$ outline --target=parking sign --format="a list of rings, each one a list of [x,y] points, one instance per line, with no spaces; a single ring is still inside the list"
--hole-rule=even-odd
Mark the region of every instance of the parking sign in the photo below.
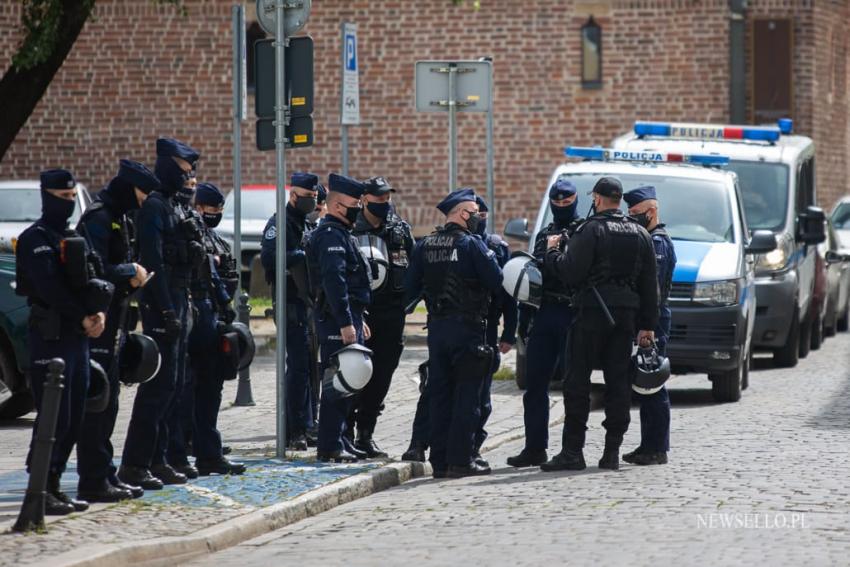
[[[343,61],[341,111],[341,124],[346,125],[356,125],[360,123],[359,93],[359,75],[357,47],[356,24],[347,22],[342,24],[342,57]]]

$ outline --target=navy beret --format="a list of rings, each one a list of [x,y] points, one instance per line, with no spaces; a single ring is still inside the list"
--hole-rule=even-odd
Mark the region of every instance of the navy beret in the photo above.
[[[195,192],[195,203],[200,205],[219,206],[223,205],[225,201],[225,197],[219,188],[211,183],[203,182],[197,185]]]
[[[479,212],[489,212],[489,210],[487,205],[485,201],[482,197],[476,195],[476,203],[478,204],[479,208]]]
[[[372,195],[384,195],[390,192],[397,192],[384,177],[378,177],[374,177],[369,179],[364,182],[366,193]]]
[[[622,198],[623,194],[623,190],[621,182],[617,179],[612,177],[602,177],[595,184],[592,192],[609,198],[618,199]]]
[[[317,188],[318,194],[317,199],[317,203],[322,203],[326,201],[327,195],[327,191],[325,187],[321,184],[317,184]]]
[[[656,200],[656,191],[654,186],[642,186],[625,193],[623,197],[624,200],[630,208],[646,200]]]
[[[76,183],[72,174],[68,171],[64,169],[51,169],[40,172],[40,183],[41,189],[70,189],[75,187]]]
[[[473,189],[469,188],[462,188],[452,192],[435,207],[445,215],[447,215],[459,204],[463,202],[476,202],[476,196]]]
[[[549,190],[549,199],[554,200],[561,200],[569,197],[577,193],[577,189],[573,183],[563,178],[558,178],[552,185]]]
[[[318,177],[314,174],[302,172],[294,172],[291,177],[291,185],[294,186],[312,191],[317,190],[318,181]]]
[[[117,176],[124,181],[137,188],[146,194],[148,194],[160,187],[160,182],[153,172],[143,164],[132,160],[122,159],[120,163],[119,171]]]
[[[344,194],[358,199],[361,198],[365,191],[365,187],[363,183],[352,178],[333,173],[329,174],[329,191]]]
[[[158,157],[174,157],[182,159],[193,165],[198,160],[200,156],[199,152],[184,143],[172,138],[159,138],[156,142],[156,153]]]

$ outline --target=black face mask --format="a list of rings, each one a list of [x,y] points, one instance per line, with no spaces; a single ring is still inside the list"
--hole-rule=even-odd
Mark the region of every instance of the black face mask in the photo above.
[[[183,187],[177,192],[176,197],[177,202],[181,204],[182,206],[187,207],[189,206],[195,193],[195,190],[187,187]]]
[[[69,200],[58,197],[46,191],[42,190],[42,217],[50,226],[58,228],[64,228],[75,209],[77,199]]]
[[[486,236],[487,219],[485,218],[479,217],[479,221],[475,233],[482,237],[482,238]]]
[[[361,210],[361,206],[357,206],[353,207],[346,207],[346,212],[345,217],[349,224],[353,225],[356,221],[359,214]]]
[[[390,203],[384,203],[368,202],[366,205],[367,209],[369,212],[382,220],[386,220],[387,217],[390,211]]]
[[[316,209],[317,203],[317,199],[314,197],[304,197],[296,194],[296,199],[294,205],[295,210],[296,210],[303,215],[307,215]]]
[[[160,180],[161,184],[159,190],[168,195],[172,195],[181,190],[188,180],[192,178],[195,174],[184,172],[180,166],[176,163],[172,157],[163,157],[161,156],[156,159],[155,170],[156,177]]]
[[[555,224],[563,228],[567,227],[576,217],[577,200],[567,206],[557,206],[551,203],[550,206]]]
[[[214,213],[216,214],[208,213],[202,213],[202,217],[207,227],[212,228],[217,227],[222,219],[223,213]]]
[[[651,221],[646,212],[642,213],[629,215],[635,220],[642,226],[647,229]]]
[[[468,230],[472,233],[477,233],[478,228],[481,222],[481,218],[477,214],[473,213],[469,217],[466,221],[466,226]]]

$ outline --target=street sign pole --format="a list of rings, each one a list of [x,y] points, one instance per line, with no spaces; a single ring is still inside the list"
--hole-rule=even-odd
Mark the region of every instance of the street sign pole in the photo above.
[[[344,83],[345,79],[346,59],[346,53],[347,49],[346,40],[346,22],[341,22],[341,36],[342,40],[341,45],[341,72],[342,76],[340,96],[341,135],[341,155],[342,173],[345,177],[349,175],[349,149],[348,130],[349,126],[344,119],[345,105],[345,88]]]
[[[285,0],[278,0],[276,4],[275,65],[276,88],[275,95],[275,111],[276,189],[277,204],[276,229],[277,234],[276,245],[276,338],[277,342],[276,363],[276,457],[285,459],[286,439],[286,426],[287,400],[285,383],[286,345],[286,259],[285,255],[286,243],[286,190],[286,165],[285,161],[286,127],[285,52],[286,37],[285,28]]]
[[[457,107],[456,91],[457,65],[451,62],[448,69],[448,108],[449,130],[449,183],[448,192],[454,191],[457,187],[457,121],[456,117]]]
[[[342,22],[341,27],[341,37],[342,41],[341,54],[341,77],[340,112],[341,134],[341,158],[343,175],[349,175],[349,126],[360,124],[359,103],[359,77],[357,35],[357,25],[350,22]]]
[[[489,214],[491,230],[495,231],[497,226],[496,217],[495,189],[494,184],[494,126],[493,97],[493,86],[492,71],[489,83],[490,91],[490,105],[487,114],[486,143],[487,177],[487,200],[490,213]],[[481,58],[486,61],[492,61],[492,58]]]

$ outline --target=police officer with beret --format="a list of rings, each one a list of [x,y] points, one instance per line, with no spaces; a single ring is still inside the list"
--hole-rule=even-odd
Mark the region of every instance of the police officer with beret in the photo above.
[[[79,480],[78,495],[91,502],[111,502],[143,495],[142,487],[128,485],[118,480],[113,462],[113,447],[110,440],[118,413],[118,400],[120,389],[118,355],[127,333],[127,316],[131,292],[147,283],[148,272],[135,258],[132,242],[135,229],[129,215],[139,209],[150,193],[159,187],[159,180],[146,166],[138,162],[122,159],[117,175],[97,195],[80,219],[78,231],[102,260],[105,278],[115,285],[116,290],[108,312],[105,332],[98,339],[91,339],[90,354],[106,371],[109,381],[109,404],[103,412],[86,413],[77,447]]]
[[[493,364],[493,350],[486,344],[486,320],[492,295],[501,288],[502,276],[495,255],[476,234],[481,220],[474,190],[465,188],[450,193],[437,207],[447,218],[446,224],[417,243],[408,273],[407,286],[411,301],[424,294],[428,313],[429,383],[427,389],[429,399],[431,460],[435,478],[448,477],[456,478],[490,473],[490,467],[473,460],[475,437],[480,425],[481,388]]]
[[[396,190],[382,177],[374,177],[364,182],[363,208],[353,228],[353,234],[357,237],[361,250],[365,250],[366,258],[373,276],[379,276],[379,270],[384,273],[383,281],[378,280],[373,288],[372,301],[365,319],[372,333],[365,345],[373,351],[372,359],[373,371],[371,379],[365,388],[356,396],[348,426],[356,425],[355,448],[366,453],[369,458],[384,457],[388,456],[375,443],[373,436],[378,417],[384,408],[384,400],[389,389],[393,374],[398,365],[404,347],[405,299],[404,277],[409,263],[409,257],[413,250],[414,240],[410,225],[397,215],[390,197]]]
[[[659,354],[665,355],[671,327],[671,312],[668,301],[672,284],[672,278],[677,260],[673,244],[665,229],[665,225],[660,223],[655,186],[643,186],[629,191],[623,197],[629,207],[629,215],[648,230],[653,242],[657,266],[657,274],[659,294],[659,313],[658,324],[655,330],[655,339]],[[666,464],[669,447],[670,417],[670,400],[666,387],[662,386],[660,390],[652,394],[640,396],[641,442],[638,448],[622,456],[626,462],[639,465]]]
[[[523,397],[525,432],[525,447],[520,453],[507,459],[508,465],[516,467],[538,466],[547,461],[549,417],[549,382],[554,373],[562,366],[567,350],[567,338],[573,317],[570,301],[571,291],[550,265],[543,263],[547,248],[548,238],[552,235],[570,237],[579,223],[577,193],[576,187],[567,179],[557,179],[549,189],[549,205],[553,220],[536,235],[534,255],[543,265],[543,296],[541,304],[534,316],[528,338],[526,361],[526,390]],[[559,249],[563,252],[563,243]]]
[[[304,238],[308,225],[307,216],[317,209],[318,177],[312,173],[296,172],[291,177],[289,200],[286,207],[286,242],[287,288],[286,301],[287,363],[286,367],[287,395],[287,428],[288,446],[294,450],[308,450],[306,432],[313,423],[310,390],[311,354],[308,341],[308,308],[312,301],[307,266]],[[272,285],[273,295],[276,270],[276,213],[269,220],[265,228],[261,251],[261,261],[264,267],[267,281]]]
[[[586,467],[583,454],[587,419],[590,407],[590,376],[594,367],[602,367],[606,387],[605,404],[605,448],[598,467],[613,470],[619,469],[619,450],[630,419],[631,390],[629,370],[633,340],[645,348],[651,345],[658,319],[657,290],[655,255],[651,237],[636,221],[624,215],[619,208],[623,193],[620,180],[604,176],[593,186],[594,213],[576,230],[564,252],[559,249],[563,238],[559,235],[548,236],[545,269],[557,274],[564,283],[574,290],[575,321],[569,336],[569,370],[564,389],[565,417],[562,452],[540,466],[544,470],[581,470]]]
[[[89,359],[90,340],[100,337],[105,329],[106,313],[111,295],[104,301],[88,301],[89,277],[92,273],[85,254],[70,254],[71,240],[76,238],[75,244],[80,244],[79,234],[67,228],[68,220],[74,212],[77,192],[76,183],[71,173],[63,169],[42,171],[40,178],[43,215],[20,235],[16,249],[16,294],[27,297],[30,308],[28,339],[30,358],[30,380],[38,413],[33,428],[33,442],[39,425],[41,407],[48,362],[57,357],[64,361],[64,385],[62,389],[48,476],[45,513],[49,515],[64,515],[88,509],[88,502],[71,498],[59,490],[60,479],[79,434],[83,420],[90,374]],[[29,469],[33,453],[32,445],[26,462]]]
[[[327,201],[328,212],[311,235],[308,247],[308,264],[317,295],[316,320],[321,352],[321,368],[323,373],[330,365],[331,355],[348,345],[355,343],[363,344],[369,337],[369,328],[363,319],[363,312],[371,301],[370,276],[365,260],[351,232],[361,210],[360,200],[365,190],[364,183],[338,174],[330,174]],[[346,419],[350,410],[350,398],[337,397],[326,387],[322,393],[317,454],[319,461],[352,462],[358,459],[357,452],[346,436]]]
[[[230,250],[229,246],[215,230],[222,218],[225,197],[218,187],[210,183],[199,183],[196,189],[194,200],[195,208],[204,223],[203,235],[206,257],[192,286],[192,300],[198,312],[188,340],[190,371],[193,393],[193,447],[196,460],[195,465],[200,475],[219,474],[243,474],[246,468],[242,463],[232,462],[224,457],[221,436],[217,428],[217,420],[221,403],[224,379],[236,379],[238,363],[222,352],[220,330],[234,321],[237,314],[230,303],[238,287],[237,263]]]
[[[185,379],[186,362],[187,314],[189,307],[189,289],[193,271],[204,259],[204,250],[195,221],[187,216],[175,198],[181,187],[195,185],[194,163],[200,158],[198,152],[180,141],[161,137],[156,144],[157,156],[155,172],[161,184],[144,202],[138,215],[139,261],[149,271],[157,274],[143,290],[140,302],[142,324],[145,333],[156,341],[161,355],[161,366],[154,378],[138,387],[118,475],[123,482],[154,490],[161,489],[164,484],[183,484],[188,478],[168,465],[165,455],[169,438],[169,420]]]

